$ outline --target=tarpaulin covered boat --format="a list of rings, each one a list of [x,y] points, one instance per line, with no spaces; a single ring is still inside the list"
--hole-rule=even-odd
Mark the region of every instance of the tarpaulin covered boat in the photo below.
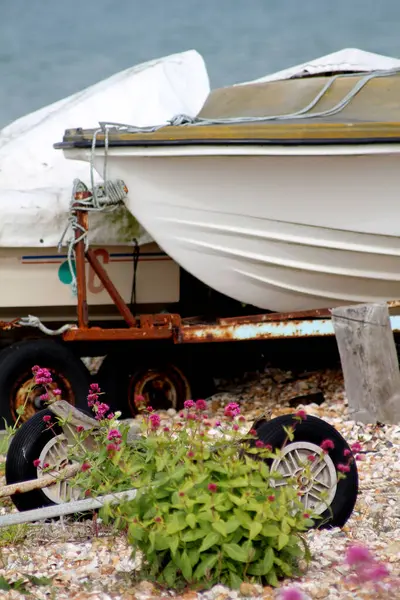
[[[57,247],[66,224],[71,200],[71,179],[87,176],[87,167],[83,163],[67,161],[61,153],[54,150],[51,143],[67,128],[80,121],[95,126],[105,113],[115,120],[132,120],[142,125],[148,125],[154,122],[165,122],[177,112],[186,112],[196,116],[209,92],[208,75],[202,58],[196,51],[188,51],[132,67],[71,96],[19,119],[0,131],[0,279],[2,290],[0,298],[0,313],[22,307],[44,307],[46,315],[49,307],[75,307],[76,299],[71,292],[71,275],[65,250],[60,253]],[[147,232],[136,224],[128,211],[123,209],[109,215],[91,213],[89,239],[127,303],[131,300],[133,284],[134,254],[132,241],[135,236],[141,249],[137,271],[136,299],[139,304],[167,304],[179,301],[179,266],[157,246]],[[108,294],[88,266],[89,298],[91,304],[100,306],[111,303]],[[95,184],[101,180],[95,173]]]

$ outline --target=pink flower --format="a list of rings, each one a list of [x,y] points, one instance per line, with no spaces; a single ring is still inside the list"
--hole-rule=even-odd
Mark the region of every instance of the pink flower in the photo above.
[[[115,416],[113,412],[112,412],[108,414],[107,418],[108,420],[112,420],[114,417]]]
[[[48,469],[50,465],[48,464],[50,463],[44,463],[43,465],[43,469]]]
[[[84,431],[84,427],[82,425],[78,425],[76,429],[79,434],[81,432]]]
[[[45,393],[41,395],[40,395],[39,399],[42,401],[48,401],[50,397],[48,393],[47,392]]]
[[[109,409],[108,405],[104,403],[98,403],[94,405],[94,408],[96,413],[95,418],[98,420],[102,420],[105,416]]]
[[[281,591],[280,600],[303,600],[304,596],[302,592],[297,588],[291,587],[293,588],[287,588]]]
[[[379,563],[381,564],[378,564],[374,567],[370,569],[365,573],[367,576],[368,580],[376,583],[376,582],[380,581],[385,578],[389,575],[389,571],[385,564]]]
[[[272,446],[269,444],[265,444],[264,447],[267,451],[272,451]]]
[[[190,413],[190,411],[187,415],[187,420],[197,420],[197,415],[194,413]]]
[[[121,440],[122,436],[119,430],[115,429],[111,429],[108,433],[107,438],[107,440],[111,441],[114,440],[118,443]]]
[[[96,401],[98,401],[99,396],[98,395],[98,394],[93,393],[89,393],[87,397],[88,405],[89,407],[93,406]]]
[[[146,410],[148,413],[152,413],[154,409],[150,406],[148,406],[147,405]]]
[[[306,519],[310,519],[310,514],[308,513],[303,513],[303,518]]]
[[[170,432],[170,428],[166,426],[166,427],[163,428],[163,431],[167,433],[168,432]]]
[[[91,465],[89,463],[85,462],[84,462],[81,467],[81,471],[84,472],[85,472],[91,468]]]
[[[192,400],[189,399],[184,402],[184,408],[189,410],[190,409],[194,407],[195,407],[196,403]]]
[[[232,428],[234,431],[238,431],[239,430],[239,426],[236,424],[235,423],[232,427]]]
[[[363,455],[358,454],[355,456],[355,460],[358,461],[363,461],[365,460],[365,456]]]
[[[194,457],[194,452],[192,451],[190,451],[187,453],[187,457],[191,458]]]
[[[215,493],[217,490],[217,484],[213,483],[209,483],[207,487],[208,487],[208,489],[211,493]]]
[[[201,399],[198,399],[195,404],[198,411],[203,411],[207,410],[207,404],[205,400]]]
[[[38,468],[39,466],[40,468],[40,459],[35,459],[33,462],[34,467]]]
[[[205,427],[211,427],[211,422],[210,422],[206,420],[205,420],[203,424],[204,424]]]
[[[310,455],[307,456],[307,460],[310,462],[314,462],[316,458],[315,455],[310,454]]]
[[[240,413],[240,408],[238,404],[233,402],[231,402],[225,407],[224,414],[225,416],[230,418],[238,416]]]
[[[255,442],[255,446],[259,448],[264,448],[264,442],[260,441],[262,440],[258,440]]]
[[[216,421],[215,423],[215,427],[220,427],[221,426],[221,422],[220,421]]]
[[[146,403],[145,399],[143,395],[136,395],[134,399],[134,403],[137,408],[139,408],[143,407]]]
[[[273,502],[275,499],[275,495],[269,495],[268,497],[268,501]]]
[[[257,431],[254,429],[250,429],[249,434],[250,435],[255,436],[257,435]]]
[[[32,367],[32,373],[35,374],[40,370],[40,367],[38,365],[34,365],[36,366]]]
[[[151,414],[150,417],[151,428],[154,430],[158,429],[159,425],[160,427],[161,420],[159,416],[159,415],[155,414]]]
[[[46,423],[49,423],[50,422],[52,418],[51,415],[44,415],[42,420]]]
[[[90,384],[89,388],[92,393],[99,393],[102,391],[97,383],[93,383],[91,384]]]
[[[57,388],[53,390],[53,394],[56,396],[61,396],[62,392],[61,389]]]
[[[115,443],[111,443],[106,446],[106,450],[110,453],[114,453],[112,452],[117,451],[121,448]]]
[[[302,408],[295,413],[294,417],[300,420],[301,421],[306,419],[307,417],[307,413]]]
[[[321,448],[324,452],[328,452],[330,448],[331,449],[335,449],[333,448],[335,447],[333,442],[331,439],[327,439],[323,441],[320,446]]]
[[[362,450],[362,444],[361,446],[360,442],[355,442],[355,443],[351,445],[351,449],[353,453],[361,452]]]
[[[351,450],[350,450],[346,448],[343,452],[343,456],[346,457],[350,456],[351,454]]]
[[[245,417],[242,415],[240,416],[239,417],[239,422],[243,422],[242,423],[246,421]]]
[[[364,563],[372,563],[374,560],[372,555],[370,551],[367,547],[359,545],[353,545],[348,548],[346,554],[345,562],[350,566],[358,565]]]
[[[340,472],[345,473],[350,472],[350,467],[347,465],[339,463],[337,466],[337,468]]]
[[[46,385],[52,383],[52,376],[49,370],[44,368],[38,368],[34,367],[35,371],[32,370],[34,374],[35,380],[35,384],[38,385]]]

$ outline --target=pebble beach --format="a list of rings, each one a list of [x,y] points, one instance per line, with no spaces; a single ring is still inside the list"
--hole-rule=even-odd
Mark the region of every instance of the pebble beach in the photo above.
[[[220,381],[218,393],[209,399],[210,417],[217,420],[227,402],[239,402],[248,430],[254,420],[267,413],[271,418],[303,408],[308,414],[322,418],[335,427],[349,443],[361,442],[363,450],[358,463],[360,490],[356,507],[350,519],[342,529],[311,530],[305,535],[312,554],[312,561],[308,566],[304,564],[301,579],[281,581],[281,587],[276,589],[244,583],[238,592],[218,585],[207,591],[187,591],[178,595],[172,590],[160,589],[147,581],[135,582],[131,575],[137,566],[131,559],[131,550],[123,537],[101,523],[95,524],[90,520],[78,522],[68,518],[48,523],[41,522],[0,530],[0,597],[7,599],[32,597],[38,600],[52,598],[59,600],[153,600],[166,597],[182,600],[234,600],[247,597],[266,600],[279,600],[288,589],[295,588],[302,599],[353,600],[386,598],[390,600],[400,599],[400,425],[364,425],[350,420],[341,371],[336,369],[313,372],[295,381],[287,372],[267,369],[264,373],[249,374],[237,381]],[[366,546],[380,564],[384,564],[388,574],[378,586],[370,582],[351,581],[349,567],[344,560],[347,548],[355,544]],[[9,500],[0,501],[0,515],[15,510]],[[163,421],[174,419],[174,410],[159,413]],[[307,404],[306,398],[313,394],[324,402]],[[2,481],[3,486],[4,460],[3,456]],[[300,396],[303,403],[295,403]]]

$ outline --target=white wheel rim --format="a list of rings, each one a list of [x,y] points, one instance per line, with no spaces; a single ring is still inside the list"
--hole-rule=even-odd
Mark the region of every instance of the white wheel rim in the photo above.
[[[41,466],[37,468],[37,477],[40,478],[51,473],[56,478],[60,470],[71,463],[68,458],[68,446],[67,439],[63,433],[52,438],[43,448],[40,454],[39,458]],[[42,489],[43,493],[54,503],[59,504],[82,498],[81,490],[75,486],[74,488],[67,479],[59,480],[49,487]],[[42,465],[49,464],[49,468],[42,470]]]
[[[283,479],[271,480],[272,487],[278,488],[296,480],[295,486],[305,510],[317,514],[322,514],[332,502],[336,494],[338,480],[335,465],[328,454],[322,454],[321,447],[309,442],[301,441],[287,444],[281,451],[281,455],[272,462],[271,471],[277,471]],[[315,456],[314,461],[309,460],[308,456]],[[323,500],[320,499],[323,493]]]

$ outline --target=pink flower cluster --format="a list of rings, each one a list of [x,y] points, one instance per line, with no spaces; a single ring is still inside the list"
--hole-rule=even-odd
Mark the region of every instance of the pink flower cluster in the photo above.
[[[389,576],[388,568],[383,563],[379,563],[367,547],[360,545],[352,545],[347,549],[345,561],[352,570],[351,580],[355,583],[362,584],[369,582],[377,584]]]
[[[335,447],[334,442],[330,439],[325,439],[321,444],[320,446],[324,453],[328,453],[332,448],[332,451]]]
[[[119,430],[117,429],[112,429],[108,431],[107,439],[110,443],[108,444],[106,448],[108,452],[113,453],[120,450],[122,441],[122,436]]]
[[[234,419],[235,417],[240,415],[240,408],[238,404],[234,402],[231,402],[225,407],[224,412],[224,416],[229,419]]]
[[[160,427],[161,421],[160,417],[158,414],[154,413],[152,413],[149,418],[150,426],[152,430],[156,430]]]
[[[144,409],[146,405],[146,401],[143,395],[136,395],[134,399],[134,403],[137,410],[140,411]]]
[[[192,400],[186,400],[184,403],[184,408],[188,410],[193,409],[198,410],[196,411],[202,412],[206,411],[208,407],[206,401],[202,399],[200,399],[196,401],[196,402]]]
[[[49,370],[45,368],[41,368],[37,365],[32,368],[32,372],[34,376],[36,385],[44,385],[51,384],[52,382],[52,376]]]
[[[45,464],[41,465],[40,459],[35,459],[33,462],[34,467],[39,468],[41,468],[43,470],[48,469],[50,465],[47,463],[43,463]]]
[[[99,396],[101,393],[101,389],[97,383],[92,383],[94,384],[90,384],[89,391],[87,398],[88,402],[88,406],[92,408],[92,409],[95,414],[95,419],[99,420],[103,420],[110,408],[106,403],[99,402]],[[113,412],[106,416],[108,419],[112,419],[114,416]]]

